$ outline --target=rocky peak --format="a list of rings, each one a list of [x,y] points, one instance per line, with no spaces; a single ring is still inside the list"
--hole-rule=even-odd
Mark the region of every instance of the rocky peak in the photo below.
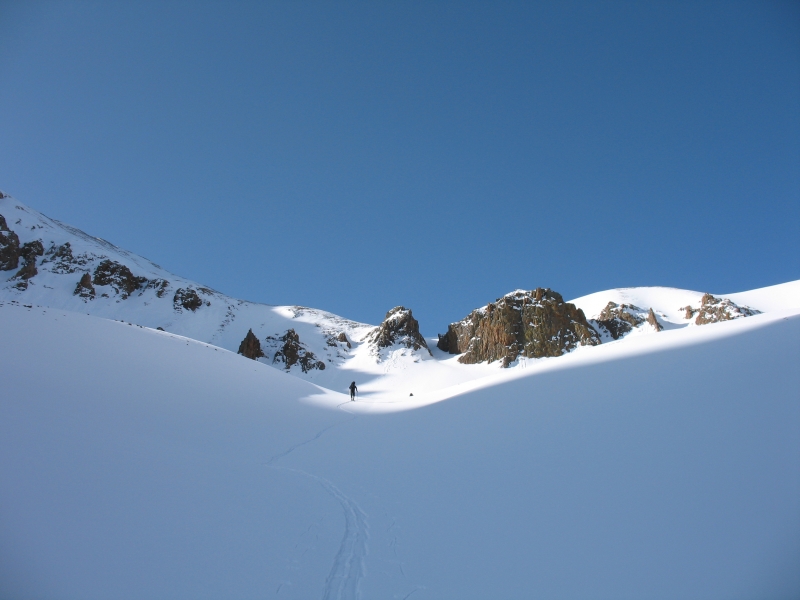
[[[4,216],[0,214],[0,232],[6,231],[10,231],[9,230],[6,220]],[[3,197],[2,193],[0,191],[0,199],[4,198]]]
[[[503,367],[507,367],[520,356],[534,358],[563,355],[580,345],[598,345],[601,338],[587,321],[583,312],[572,304],[565,302],[560,294],[547,288],[539,288],[531,291],[518,290],[502,297],[482,308],[476,309],[461,321],[449,325],[447,333],[440,336],[438,347],[452,354],[461,354],[459,362],[469,364],[501,360]]]
[[[751,316],[756,314],[760,314],[760,311],[744,306],[738,306],[730,300],[716,297],[709,293],[707,293],[702,296],[699,310],[689,306],[684,307],[686,319],[690,319],[696,315],[695,324],[701,325]]]
[[[260,342],[257,337],[253,333],[251,328],[249,330],[239,347],[238,353],[246,357],[254,360],[265,356],[262,350]]]
[[[323,370],[326,368],[324,362],[317,360],[315,355],[310,351],[300,342],[300,338],[294,329],[288,329],[284,335],[277,338],[267,338],[268,341],[273,340],[281,343],[278,350],[273,357],[273,363],[278,362],[282,362],[286,370],[290,370],[292,366],[299,364],[303,373],[306,373],[313,369]]]
[[[419,350],[423,348],[430,354],[426,341],[419,331],[419,324],[412,314],[412,310],[399,306],[388,311],[384,320],[381,324],[367,335],[366,341],[374,346],[376,351],[393,346],[398,345],[414,350]]]

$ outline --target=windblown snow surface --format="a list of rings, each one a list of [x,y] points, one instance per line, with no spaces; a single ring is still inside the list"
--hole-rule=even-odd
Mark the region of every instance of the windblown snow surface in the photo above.
[[[611,301],[653,311],[663,332],[645,324],[619,339],[550,359],[519,359],[508,370],[494,364],[462,365],[429,342],[433,354],[392,346],[377,356],[365,339],[372,327],[315,309],[243,302],[179,277],[142,258],[51,219],[8,197],[0,199],[0,212],[22,243],[41,240],[46,251],[37,261],[38,273],[23,287],[12,270],[0,275],[0,598],[93,599],[187,598],[403,599],[572,598],[798,598],[800,590],[800,281],[721,297],[763,314],[697,326],[682,307],[699,307],[703,293],[669,288],[612,289],[573,300],[592,320]],[[325,371],[275,368],[269,358],[252,361],[233,352],[251,327],[260,340],[292,329],[327,367]],[[148,281],[169,280],[166,294],[146,285],[127,298],[103,285],[91,301],[74,294],[78,280],[104,260],[115,260]],[[182,308],[172,299],[178,289],[195,289],[203,303],[196,311]],[[58,263],[56,249],[69,242],[74,261]],[[354,378],[361,392],[355,403],[342,393]],[[331,336],[343,332],[353,346],[331,344]]]

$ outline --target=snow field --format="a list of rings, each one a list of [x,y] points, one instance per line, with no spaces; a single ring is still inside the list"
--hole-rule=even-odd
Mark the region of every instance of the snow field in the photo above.
[[[795,597],[800,589],[800,397],[798,311],[775,312],[730,322],[641,336],[504,371],[414,398],[416,410],[358,402],[211,345],[133,325],[46,308],[1,305],[0,386],[0,597],[166,598],[518,598],[708,598]]]

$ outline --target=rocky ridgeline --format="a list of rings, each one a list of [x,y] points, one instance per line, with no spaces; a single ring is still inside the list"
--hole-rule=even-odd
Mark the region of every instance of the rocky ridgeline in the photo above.
[[[474,311],[461,321],[450,324],[446,335],[440,335],[437,347],[451,354],[461,354],[458,361],[465,364],[502,361],[502,367],[507,367],[519,357],[537,358],[559,356],[574,349],[580,345],[596,345],[600,343],[600,336],[587,321],[583,311],[564,301],[561,295],[549,289],[539,288],[530,292],[519,290],[501,297],[495,302]]]
[[[162,278],[151,279],[135,275],[128,266],[103,256],[90,253],[75,254],[70,241],[59,245],[52,244],[45,252],[42,240],[34,240],[21,245],[17,234],[9,228],[4,216],[0,214],[0,270],[20,269],[11,279],[19,290],[26,290],[29,283],[39,272],[36,261],[41,257],[38,267],[56,274],[70,274],[83,271],[74,288],[74,294],[87,302],[94,300],[98,297],[109,298],[116,295],[120,300],[126,300],[136,293],[141,296],[146,290],[153,289],[157,298],[163,298],[170,286],[170,282]],[[195,289],[189,287],[176,289],[173,298],[173,307],[178,312],[185,310],[194,312],[203,306],[210,306],[210,301],[200,296],[213,296],[213,291],[202,287]],[[92,272],[90,267],[97,264]]]
[[[430,351],[424,338],[419,331],[419,324],[412,314],[412,310],[399,306],[388,311],[383,322],[366,336],[365,341],[370,344],[375,355],[379,355],[381,350],[395,346],[401,346],[415,351],[423,349],[430,355]]]
[[[656,331],[662,331],[663,327],[659,322],[652,308],[645,310],[631,304],[623,304],[619,305],[613,302],[609,302],[594,322],[598,327],[604,330],[615,340],[619,339],[630,332],[635,328],[647,323]]]
[[[695,318],[695,324],[701,325],[761,314],[760,311],[744,306],[739,306],[732,302],[732,300],[715,297],[708,292],[702,296],[699,309],[688,306],[682,308],[685,312],[685,318],[690,319]]]

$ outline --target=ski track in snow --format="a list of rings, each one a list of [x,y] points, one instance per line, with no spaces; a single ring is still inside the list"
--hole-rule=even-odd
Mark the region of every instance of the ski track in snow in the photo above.
[[[322,600],[356,600],[359,596],[359,583],[365,574],[365,561],[368,550],[367,542],[369,535],[367,516],[357,503],[346,495],[330,481],[322,477],[294,468],[275,466],[273,463],[291,453],[298,448],[318,440],[326,432],[343,423],[334,423],[318,432],[314,437],[294,445],[288,449],[270,458],[265,465],[270,468],[288,471],[308,477],[318,482],[341,505],[345,520],[345,531],[330,571],[324,585]],[[357,418],[356,414],[344,424]]]
[[[355,599],[359,597],[359,583],[365,572],[365,559],[368,552],[367,540],[369,536],[367,516],[353,500],[346,496],[328,480],[311,474],[306,474],[318,481],[325,489],[339,501],[343,509],[345,518],[345,531],[340,547],[325,583],[324,591],[322,596],[322,600],[334,600]]]
[[[267,467],[296,473],[317,481],[341,505],[345,520],[345,528],[342,540],[323,588],[322,600],[354,600],[360,597],[359,588],[361,580],[365,574],[365,561],[368,551],[369,528],[366,514],[355,501],[348,497],[330,481],[322,477],[297,469],[266,464]]]
[[[324,433],[337,426],[343,423],[335,423],[319,431],[316,435],[309,439],[292,446],[288,449],[272,457],[267,461],[266,466],[272,466],[274,462],[288,455],[298,448],[313,442],[320,438]],[[346,423],[351,421],[358,417],[354,416],[352,417],[354,418],[344,422]]]

